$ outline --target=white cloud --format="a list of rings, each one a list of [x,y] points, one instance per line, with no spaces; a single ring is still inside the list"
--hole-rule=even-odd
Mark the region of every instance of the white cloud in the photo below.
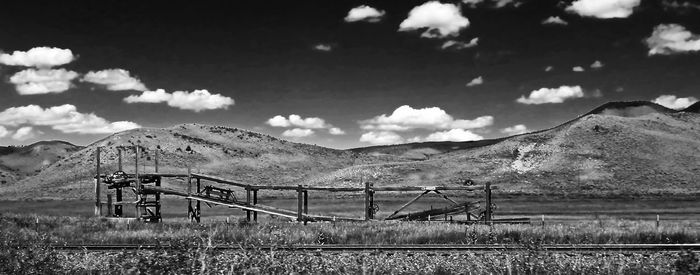
[[[603,19],[616,18],[628,18],[633,12],[635,7],[639,6],[641,0],[578,0],[573,2],[570,6],[566,8],[566,11],[578,14],[579,15],[589,17],[594,17]]]
[[[451,129],[451,130],[432,133],[425,138],[426,141],[471,141],[482,140],[483,137],[472,132],[468,130],[458,129]]]
[[[19,107],[12,107],[0,112],[0,125],[7,126],[17,126],[26,124],[34,126],[49,126],[53,129],[65,133],[98,134],[112,133],[141,127],[138,124],[127,121],[110,122],[92,113],[87,114],[78,112],[75,105],[65,104],[58,106],[50,107],[45,109],[36,105],[30,105]]]
[[[460,30],[469,26],[469,20],[461,14],[460,8],[453,4],[444,4],[437,1],[430,1],[413,8],[409,13],[408,17],[400,24],[399,31],[409,31],[426,28],[427,30],[420,36],[430,38],[442,38],[450,36],[458,36]]]
[[[47,68],[67,64],[73,61],[75,57],[70,49],[63,49],[51,47],[36,47],[26,51],[15,51],[11,54],[3,53],[0,54],[0,64],[11,66],[21,66],[30,67]]]
[[[372,7],[365,5],[361,5],[350,10],[344,20],[347,22],[355,22],[359,21],[372,22],[372,23],[381,21],[381,18],[385,15],[385,11],[378,10]]]
[[[544,71],[547,72],[551,71],[555,68],[552,66],[548,66],[546,67],[545,67]]]
[[[145,91],[138,95],[131,95],[123,99],[127,103],[160,103],[169,101],[172,97],[172,95],[166,92],[162,89],[158,89],[154,91]]]
[[[360,127],[365,130],[398,131],[407,131],[413,129],[452,129],[456,128],[465,129],[482,128],[493,124],[493,116],[482,116],[472,120],[456,119],[438,107],[415,109],[407,105],[404,105],[394,110],[391,115],[382,114],[371,119],[360,121]]]
[[[14,84],[18,93],[22,95],[29,95],[53,93],[60,93],[66,91],[72,86],[71,81],[79,76],[77,72],[62,69],[37,69],[29,68],[16,73],[10,77],[10,83]]]
[[[319,51],[325,52],[329,52],[332,51],[333,48],[332,47],[330,44],[316,44],[318,45],[314,45],[313,49]]]
[[[33,128],[34,127],[28,126],[18,128],[12,136],[12,139],[22,141],[30,139],[36,137],[36,133]]]
[[[388,131],[378,131],[380,132],[370,131],[372,132],[364,133],[360,138],[360,142],[364,142],[369,143],[375,145],[381,145],[396,144],[401,143],[404,141],[402,137],[394,132]]]
[[[693,9],[700,10],[700,6],[699,4],[695,4],[689,1],[681,1],[669,0],[665,0],[661,2],[664,7],[664,9],[675,9],[683,11],[685,11]]]
[[[528,97],[522,96],[516,100],[518,103],[527,104],[534,104],[557,103],[561,103],[570,98],[580,98],[584,96],[582,88],[579,86],[562,86],[558,88],[542,88],[531,92]]]
[[[481,0],[462,0],[462,4],[463,3],[472,8],[474,8],[478,6],[488,5],[488,7],[493,8],[503,8],[509,6],[518,7],[523,3],[513,0],[487,0],[489,1]]]
[[[268,120],[266,123],[274,127],[291,127],[293,126],[301,128],[310,129],[317,129],[328,128],[333,127],[326,123],[324,119],[316,117],[311,117],[303,118],[300,116],[295,114],[291,114],[288,119],[283,116],[278,115]]]
[[[584,72],[585,70],[584,68],[580,66],[575,66],[577,67],[573,67],[572,70],[572,71],[577,72]]]
[[[653,100],[653,102],[671,109],[675,109],[677,110],[686,108],[691,105],[699,101],[694,97],[688,97],[680,98],[673,95],[662,95]]]
[[[329,133],[332,135],[343,135],[347,133],[341,129],[337,127],[333,127],[329,129]]]
[[[471,7],[475,7],[475,6],[484,2],[484,0],[462,0],[462,4],[463,3]]]
[[[508,127],[501,129],[501,133],[504,133],[510,135],[517,135],[525,133],[529,131],[526,126],[522,124],[518,124],[510,127]]]
[[[314,134],[314,131],[310,129],[306,129],[294,128],[295,129],[290,129],[283,132],[281,136],[296,138],[308,137]]]
[[[0,126],[0,138],[3,138],[10,134],[10,131],[6,130],[8,129],[3,126]]]
[[[604,65],[601,61],[597,60],[589,66],[593,69],[598,69],[603,68],[605,64]]]
[[[130,72],[122,69],[107,69],[105,70],[88,72],[82,79],[83,81],[106,86],[107,89],[112,91],[131,90],[143,91],[147,90],[146,86],[138,79],[130,75]]]
[[[551,16],[541,22],[544,25],[568,25],[568,22],[567,22],[559,17],[560,16]]]
[[[140,95],[132,95],[124,98],[124,101],[128,103],[157,103],[166,102],[169,106],[178,108],[184,110],[191,110],[197,112],[205,110],[225,109],[234,104],[234,100],[232,98],[224,96],[220,94],[211,94],[207,89],[199,90],[195,90],[192,92],[180,91],[176,91],[171,94],[166,92],[162,88],[155,91],[145,91]]]
[[[650,49],[648,53],[650,55],[654,55],[658,54],[663,55],[695,51],[700,51],[700,36],[692,33],[679,24],[661,24],[656,26],[651,36],[647,38],[645,42]]]
[[[453,40],[448,40],[444,42],[441,46],[441,49],[446,50],[444,49],[449,49],[460,50],[474,47],[478,45],[479,39],[478,37],[471,39],[470,42],[464,42]]]
[[[484,83],[483,77],[481,76],[480,76],[473,79],[468,83],[466,85],[467,87],[471,87],[480,85]]]

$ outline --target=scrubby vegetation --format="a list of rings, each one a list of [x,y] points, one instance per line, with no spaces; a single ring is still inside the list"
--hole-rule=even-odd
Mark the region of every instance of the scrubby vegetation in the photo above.
[[[432,223],[324,223],[304,225],[288,223],[247,224],[243,222],[195,224],[176,222],[159,224],[129,223],[118,223],[91,218],[4,215],[0,216],[0,273],[91,273],[95,272],[116,273],[209,273],[258,274],[303,273],[357,274],[361,273],[424,274],[504,273],[517,274],[568,273],[595,274],[684,273],[693,274],[700,266],[697,253],[569,254],[543,251],[538,244],[599,243],[686,243],[699,242],[700,233],[681,223],[665,225],[657,229],[653,223],[618,220],[606,221],[603,229],[596,223],[584,223],[569,225],[517,225],[473,226]],[[326,253],[277,251],[273,249],[255,249],[263,245],[282,246],[297,244],[377,244],[381,243],[414,244],[486,244],[493,243],[525,245],[529,250],[492,253],[461,253],[455,254],[399,252],[393,253]],[[169,249],[111,252],[54,250],[52,246],[66,243],[115,244],[169,244]],[[227,251],[213,249],[220,244],[239,245],[252,248],[247,250]]]

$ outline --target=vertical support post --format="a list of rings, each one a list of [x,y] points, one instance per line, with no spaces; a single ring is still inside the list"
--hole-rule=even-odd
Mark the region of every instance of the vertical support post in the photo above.
[[[96,174],[94,184],[95,184],[94,188],[95,194],[95,203],[94,214],[97,218],[101,216],[101,210],[100,189],[101,180],[100,175],[101,171],[100,170],[100,147],[96,147]]]
[[[135,151],[136,152],[135,157],[135,175],[136,191],[137,195],[136,210],[137,219],[141,219],[141,198],[142,200],[141,191],[141,184],[138,167],[138,162],[140,150],[140,146],[137,145]]]
[[[369,182],[365,182],[365,187],[364,191],[365,197],[365,215],[364,220],[367,221],[370,219],[370,214],[371,216],[370,210],[371,212],[370,205],[370,201],[369,194],[370,190],[369,186]]]
[[[245,191],[246,189],[246,205],[249,206],[251,205],[251,190],[250,186],[246,186]],[[251,214],[252,214],[250,210],[246,210],[246,221],[249,222],[251,221]]]
[[[470,206],[470,205],[468,202],[465,206],[465,211],[467,216],[466,219],[467,221],[471,221]]]
[[[196,221],[199,223],[201,219],[201,201],[197,200],[196,202],[195,217]],[[197,178],[196,180],[197,194],[200,194],[201,190],[201,183],[200,178]]]
[[[485,223],[486,223],[490,225],[492,224],[492,216],[491,189],[491,185],[490,183],[486,183],[485,190],[486,194],[485,202],[486,200],[486,204]]]
[[[121,203],[122,201],[122,187],[120,187],[115,189],[116,195],[116,199],[117,205],[115,205],[114,210],[114,216],[118,217],[122,217],[123,215],[123,207]]]
[[[304,214],[308,216],[308,190],[304,190],[303,192],[304,202],[303,208]],[[304,225],[308,224],[307,223],[307,219],[304,219]]]
[[[155,173],[158,173],[159,171],[159,149],[157,148],[156,147],[155,152],[154,159]]]
[[[302,185],[298,185],[297,190],[297,198],[298,202],[297,215],[297,221],[299,222],[303,221],[303,217],[302,213],[303,203]]]
[[[188,164],[187,171],[188,177],[187,182],[188,180],[188,186],[187,191],[188,197],[192,195],[192,181],[191,168]],[[192,222],[193,217],[192,200],[188,198],[188,209],[187,211],[188,215],[188,219],[189,217]]]
[[[253,205],[256,205],[258,201],[258,191],[259,190],[255,189],[253,191]],[[257,221],[258,212],[254,210],[253,214],[253,219],[256,223]]]
[[[117,148],[118,152],[118,171],[123,171],[122,160],[122,152],[121,147],[119,147]]]
[[[656,217],[656,228],[658,229],[660,225],[660,215],[657,214]]]
[[[161,214],[161,203],[160,198],[161,194],[160,192],[156,192],[155,195],[156,206],[155,207],[155,213],[158,219],[158,223],[162,221]],[[156,179],[155,185],[158,187],[162,186],[161,185],[162,176],[161,178],[159,175]]]
[[[108,217],[112,217],[113,215],[113,207],[112,196],[111,194],[107,194],[107,215]]]
[[[369,208],[370,206],[370,213],[369,211],[370,217],[370,219],[374,219],[375,217],[374,208],[375,210],[374,203],[374,194],[373,183],[370,183],[369,186],[369,195],[370,203]]]

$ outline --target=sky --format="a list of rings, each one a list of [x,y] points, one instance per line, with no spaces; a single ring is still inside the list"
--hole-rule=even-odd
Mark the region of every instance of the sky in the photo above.
[[[494,138],[554,127],[609,101],[649,100],[678,110],[699,100],[700,79],[700,2],[677,0],[595,0],[553,1],[547,0],[367,1],[73,1],[9,1],[0,11],[0,145],[21,145],[54,138],[85,146],[115,132],[141,127],[167,127],[183,123],[198,123],[242,128],[294,141],[341,149],[374,145],[430,141],[464,141]]]

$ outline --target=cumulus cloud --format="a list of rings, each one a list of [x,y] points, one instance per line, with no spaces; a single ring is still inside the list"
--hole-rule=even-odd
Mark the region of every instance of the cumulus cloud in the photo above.
[[[603,68],[605,64],[604,65],[601,61],[597,60],[589,66],[593,69],[598,69]]]
[[[482,76],[478,76],[470,81],[470,82],[466,84],[467,87],[471,87],[480,85],[484,83],[483,77]]]
[[[332,135],[342,135],[347,134],[343,130],[337,127],[333,127],[329,129],[329,133]]]
[[[69,89],[72,85],[71,81],[79,76],[77,72],[61,69],[27,69],[16,73],[10,77],[10,83],[14,84],[18,93],[22,95],[29,95],[53,93],[61,93]]]
[[[404,141],[402,137],[394,132],[388,131],[373,131],[362,134],[360,138],[360,142],[364,142],[369,143],[375,145],[385,145],[402,143]]]
[[[493,124],[494,117],[490,116],[482,116],[472,120],[456,119],[438,107],[434,107],[415,109],[407,105],[403,105],[394,110],[391,115],[382,114],[371,119],[360,121],[360,127],[365,130],[396,131],[406,131],[414,129],[467,129],[482,128]]]
[[[700,36],[697,35],[687,30],[683,26],[676,24],[661,24],[656,26],[651,36],[647,38],[645,42],[649,48],[648,55],[669,55],[679,53],[700,51]]]
[[[40,68],[48,68],[67,64],[75,60],[75,57],[70,49],[63,49],[52,47],[36,47],[26,51],[15,51],[11,54],[4,53],[0,53],[0,64],[11,66],[37,67]]]
[[[683,12],[694,9],[696,10],[700,10],[700,4],[693,3],[689,1],[666,0],[665,0],[662,3],[663,7],[668,10],[669,9],[679,10]]]
[[[576,66],[572,68],[572,71],[577,72],[583,72],[586,70],[582,67],[580,66]]]
[[[126,121],[110,122],[92,113],[80,113],[74,105],[65,104],[58,106],[50,107],[45,109],[36,105],[30,105],[19,107],[12,107],[0,112],[0,125],[13,127],[21,125],[40,126],[49,126],[53,129],[66,133],[93,134],[99,134],[112,133],[141,127],[137,123]]]
[[[469,43],[460,41],[452,40],[448,40],[444,42],[441,46],[441,49],[445,50],[448,49],[460,50],[474,47],[478,45],[479,39],[478,37],[472,39],[468,42]]]
[[[508,127],[501,129],[501,133],[507,134],[510,135],[517,135],[525,133],[529,131],[526,126],[522,124],[518,124],[510,127]]]
[[[555,68],[552,66],[549,66],[545,67],[544,71],[547,72],[549,72],[553,70]]]
[[[332,51],[333,48],[332,45],[328,44],[316,44],[318,45],[314,45],[313,48],[315,50],[324,52],[328,52]]]
[[[159,103],[166,102],[169,106],[185,110],[191,110],[197,112],[205,110],[228,109],[229,106],[234,105],[234,101],[232,98],[224,96],[220,94],[211,94],[207,89],[199,90],[194,90],[193,92],[181,91],[176,91],[172,93],[168,93],[162,89],[158,89],[155,91],[145,91],[138,95],[132,95],[124,98],[124,101],[128,103]]]
[[[365,5],[361,5],[350,10],[344,20],[347,22],[354,22],[363,21],[372,23],[381,21],[382,17],[385,15],[385,11],[382,11],[372,7]]]
[[[573,98],[580,98],[584,96],[583,89],[579,86],[562,86],[558,88],[542,88],[531,92],[528,97],[522,96],[516,100],[518,103],[527,104],[536,104],[557,103],[561,103],[568,99]]]
[[[290,129],[283,132],[281,136],[296,138],[308,137],[314,134],[314,131],[311,129],[307,129],[293,128],[295,129]]]
[[[331,126],[326,123],[324,119],[316,117],[311,117],[303,118],[299,115],[291,114],[288,119],[283,116],[279,115],[269,119],[266,123],[271,126],[276,127],[296,127],[310,129],[315,129],[330,128]]]
[[[568,22],[567,22],[559,17],[560,16],[551,16],[541,22],[544,25],[568,25]]]
[[[37,134],[33,127],[29,126],[18,128],[12,136],[12,139],[22,141],[34,138]]]
[[[6,130],[8,129],[3,126],[0,126],[0,138],[3,138],[10,134],[10,131]]]
[[[144,91],[147,90],[146,86],[138,79],[130,75],[130,72],[122,69],[107,69],[105,70],[88,72],[82,79],[82,81],[88,82],[105,86],[109,90],[113,91],[130,90]]]
[[[437,1],[429,1],[419,6],[415,7],[410,11],[408,17],[399,25],[399,31],[411,31],[419,29],[428,29],[420,36],[428,38],[442,38],[450,36],[458,36],[461,29],[466,28],[470,23],[468,19],[462,15],[459,7],[453,4],[448,3],[444,4]]]
[[[694,103],[698,102],[698,99],[694,97],[685,97],[681,98],[674,95],[662,95],[653,100],[653,102],[671,109],[675,109],[678,110],[686,108]]]
[[[566,8],[566,11],[588,17],[594,17],[603,19],[616,18],[628,18],[633,12],[635,7],[639,6],[641,0],[578,0],[573,2],[570,6]]]
[[[482,140],[483,137],[472,132],[468,130],[460,129],[450,129],[452,130],[436,132],[432,133],[425,138],[425,141],[471,141]]]
[[[478,6],[486,6],[492,8],[502,8],[510,6],[515,7],[519,7],[522,3],[518,1],[512,0],[462,0],[462,4],[463,3],[472,8],[474,8]]]

